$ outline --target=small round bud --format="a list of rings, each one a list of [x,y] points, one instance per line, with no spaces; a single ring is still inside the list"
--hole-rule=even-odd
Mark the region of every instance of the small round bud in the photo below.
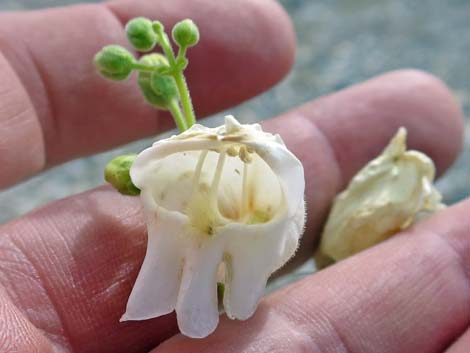
[[[133,19],[127,23],[126,27],[126,31],[127,37],[129,41],[137,50],[146,52],[152,50],[155,46],[157,42],[157,36],[152,27],[152,22],[148,19],[143,17],[139,17]]]
[[[104,174],[105,180],[109,183],[118,191],[122,194],[127,195],[135,196],[140,194],[140,190],[133,184],[130,176],[129,171],[134,161],[137,156],[136,154],[128,154],[119,156],[110,161],[106,166]]]
[[[199,32],[198,28],[193,21],[189,19],[186,19],[180,22],[179,22],[173,27],[172,34],[173,39],[178,46],[188,48],[186,47],[191,47],[197,44],[199,40]]]
[[[147,101],[154,106],[161,109],[168,109],[169,106],[174,100],[179,98],[178,90],[174,78],[168,75],[163,75],[159,73],[143,71],[139,73],[138,79],[138,83]],[[145,65],[163,68],[168,67],[167,59],[162,54],[150,54],[141,58],[140,63]]]
[[[124,80],[129,76],[133,68],[132,66],[135,60],[132,54],[124,48],[118,45],[107,45],[94,56],[94,63],[101,75],[112,80]]]

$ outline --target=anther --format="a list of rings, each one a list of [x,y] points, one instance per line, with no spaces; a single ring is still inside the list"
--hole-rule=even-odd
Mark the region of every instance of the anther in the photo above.
[[[246,148],[246,146],[242,145],[240,148],[239,152],[239,156],[242,162],[246,163],[250,163],[252,161],[252,157],[249,153]]]
[[[234,157],[239,155],[239,152],[235,146],[230,146],[226,151],[229,156]]]

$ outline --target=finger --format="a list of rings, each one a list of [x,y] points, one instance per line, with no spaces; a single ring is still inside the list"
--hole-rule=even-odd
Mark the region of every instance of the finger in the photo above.
[[[13,305],[0,286],[0,352],[11,352],[34,353],[40,352],[43,353],[54,353],[53,347],[43,334],[27,320],[25,316]]]
[[[24,274],[23,282],[31,283],[30,273],[35,270],[43,273],[42,282],[34,283],[36,289],[27,293],[26,301],[33,300],[44,304],[38,310],[55,311],[67,330],[55,335],[74,342],[77,350],[96,351],[98,341],[101,345],[101,352],[139,352],[174,333],[176,329],[174,317],[163,317],[143,323],[118,324],[118,319],[122,313],[145,252],[145,232],[138,199],[124,197],[109,189],[104,188],[58,202],[3,227],[2,232],[19,245],[26,257],[22,261],[23,267],[17,271]],[[426,146],[424,152],[435,156],[441,161],[440,168],[444,168],[454,157],[461,139],[455,125],[460,125],[458,109],[454,107],[453,99],[441,83],[428,75],[415,72],[398,72],[377,78],[369,82],[323,99],[314,105],[311,111],[294,112],[266,123],[265,127],[274,132],[280,132],[288,145],[300,158],[305,167],[307,183],[307,200],[310,218],[309,227],[303,238],[303,260],[312,254],[314,241],[332,198],[344,184],[340,170],[354,170],[347,164],[362,165],[368,160],[368,149],[379,150],[384,147],[399,125],[408,126],[408,119],[420,119],[426,124],[428,115],[432,116],[424,132],[420,132],[420,126],[410,124],[412,146]],[[354,136],[356,129],[374,130],[381,121],[374,116],[384,114],[389,117],[394,115],[379,107],[369,109],[370,118],[364,117],[364,112],[350,109],[346,97],[352,95],[366,106],[377,103],[369,98],[377,91],[383,90],[389,92],[389,99],[395,100],[401,108],[400,114],[391,117],[397,121],[379,136],[383,139],[359,140],[353,156],[343,158],[341,168],[333,152],[335,148],[314,124],[318,118],[313,117],[316,111],[325,111],[325,106],[336,106],[340,115],[344,111],[350,112],[349,119],[362,123],[353,124],[350,130],[342,130],[344,134]],[[416,103],[401,91],[412,91],[412,85],[427,92],[428,100]],[[36,315],[31,318],[39,328],[54,321],[45,315]],[[428,144],[423,141],[434,137],[438,129],[444,141],[452,141],[452,144]],[[391,82],[397,82],[403,89],[388,91]],[[331,109],[324,118],[335,119],[335,113]],[[4,262],[6,268],[17,262],[13,259]],[[353,95],[357,88],[361,95]],[[438,117],[448,122],[443,124]],[[358,163],[354,158],[363,159]]]
[[[271,0],[183,1],[122,0],[103,4],[84,5],[21,13],[5,13],[0,15],[0,71],[2,78],[0,85],[0,98],[5,106],[0,112],[0,145],[2,166],[7,165],[0,174],[0,187],[8,185],[45,167],[79,156],[103,150],[119,144],[169,128],[174,125],[168,115],[156,111],[145,103],[134,80],[118,83],[108,82],[98,75],[92,64],[93,55],[105,45],[112,43],[127,45],[122,25],[135,16],[144,16],[161,20],[169,31],[176,21],[189,16],[200,26],[201,42],[189,51],[190,63],[188,70],[189,85],[198,115],[202,116],[228,107],[259,93],[272,85],[287,73],[293,61],[295,40],[289,19],[281,7]]]
[[[466,332],[454,342],[448,350],[446,350],[446,353],[467,353],[469,349],[470,345],[470,328],[468,328]]]
[[[272,353],[281,352],[314,352],[409,353],[433,353],[441,352],[470,325],[470,237],[470,219],[466,216],[470,211],[470,200],[438,214],[428,221],[382,244],[305,279],[267,298],[253,318],[246,322],[235,322],[224,318],[216,332],[205,340],[195,341],[179,335],[169,340],[152,352],[158,353],[213,352],[221,353],[241,350]]]

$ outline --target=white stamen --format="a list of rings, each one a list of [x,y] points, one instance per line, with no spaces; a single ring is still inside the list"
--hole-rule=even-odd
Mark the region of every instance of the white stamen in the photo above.
[[[226,151],[222,150],[219,155],[219,156],[211,186],[209,196],[209,202],[211,206],[219,215],[222,219],[222,216],[219,211],[218,204],[218,200],[217,196],[218,194],[218,190],[221,178],[226,157]]]
[[[208,152],[207,150],[202,150],[199,156],[199,158],[196,167],[193,180],[193,185],[192,190],[193,188],[193,194],[196,189],[199,183],[199,181],[206,156],[207,156]]]
[[[249,204],[249,196],[248,175],[248,167],[249,163],[244,163],[243,173],[242,188],[242,195],[241,204],[240,219],[244,220],[248,212]]]

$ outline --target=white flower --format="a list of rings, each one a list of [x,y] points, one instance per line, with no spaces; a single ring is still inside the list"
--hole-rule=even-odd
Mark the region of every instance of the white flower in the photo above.
[[[338,261],[380,242],[406,228],[425,215],[445,207],[440,201],[441,195],[432,184],[435,176],[435,168],[432,160],[421,152],[406,150],[406,129],[401,127],[381,155],[368,163],[352,180],[345,191],[338,195],[335,200],[323,232],[319,252],[317,259],[321,262]]]
[[[127,304],[127,309],[122,320],[143,320],[167,314],[176,309],[179,328],[187,336],[200,338],[209,335],[218,325],[217,281],[225,283],[223,306],[229,318],[245,320],[253,314],[264,290],[268,277],[294,254],[304,225],[304,172],[300,161],[287,149],[279,136],[263,132],[259,124],[241,125],[232,116],[226,116],[225,125],[212,129],[197,125],[179,135],[158,142],[138,155],[130,171],[133,182],[140,190],[148,227],[148,244],[145,259]],[[218,273],[225,273],[224,278],[218,278]]]

